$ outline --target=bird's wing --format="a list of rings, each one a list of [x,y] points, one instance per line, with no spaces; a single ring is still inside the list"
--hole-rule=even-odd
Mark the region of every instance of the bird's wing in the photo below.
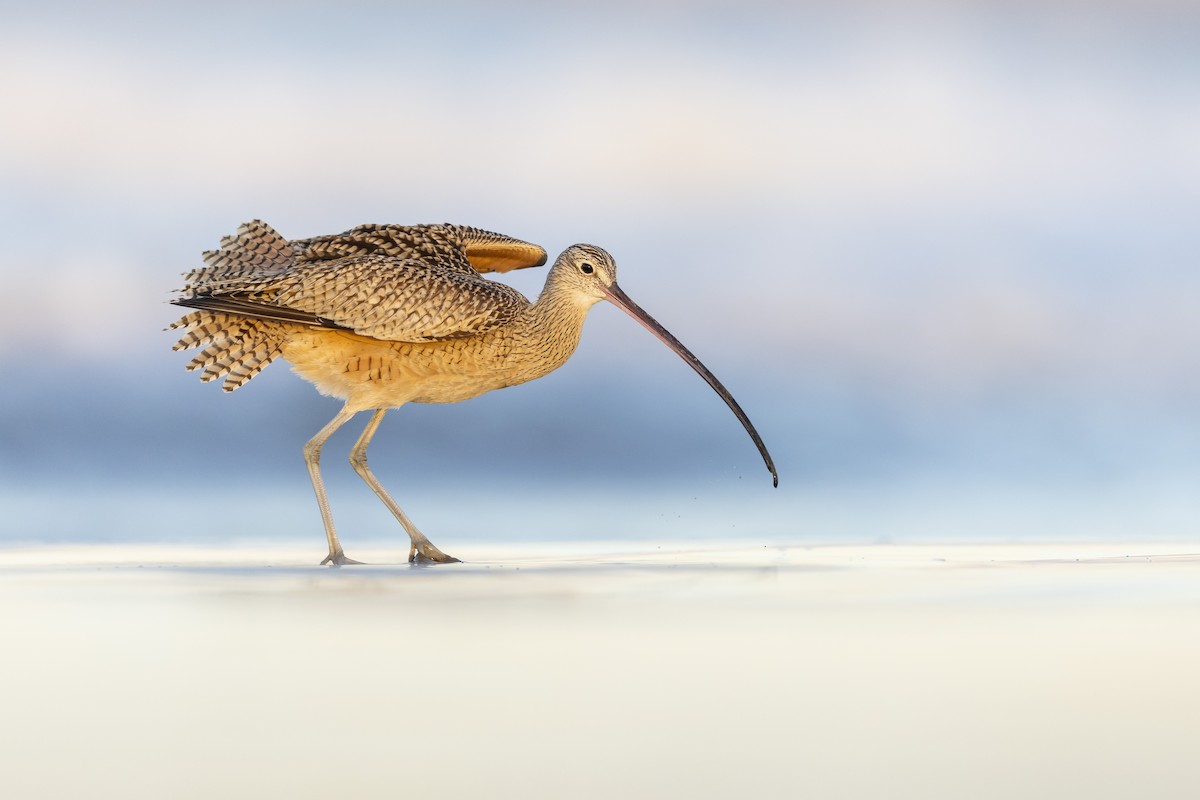
[[[179,299],[177,304],[254,318],[297,323],[314,327],[350,330],[361,335],[386,341],[421,342],[444,340],[482,334],[508,321],[529,305],[527,299],[511,287],[485,279],[473,270],[465,272],[418,260],[371,255],[296,265],[288,274],[253,286],[241,286],[238,291]]]
[[[408,226],[365,224],[340,234],[296,240],[291,243],[299,263],[324,262],[362,255],[383,255],[401,259],[415,259],[464,273],[506,272],[515,269],[545,265],[547,256],[544,249],[536,245],[501,234],[472,227],[448,224]]]
[[[500,234],[472,227],[460,227],[466,256],[471,265],[480,273],[495,272],[507,272],[512,270],[545,265],[547,261],[547,252],[540,246]]]

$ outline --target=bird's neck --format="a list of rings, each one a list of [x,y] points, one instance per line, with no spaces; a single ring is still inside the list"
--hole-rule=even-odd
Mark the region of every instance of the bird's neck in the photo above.
[[[530,365],[528,376],[522,376],[524,380],[531,380],[546,374],[562,365],[574,352],[580,340],[584,321],[591,306],[595,302],[580,298],[577,293],[567,291],[550,280],[546,285],[538,299],[527,309],[523,335],[513,348],[526,357],[517,360]]]

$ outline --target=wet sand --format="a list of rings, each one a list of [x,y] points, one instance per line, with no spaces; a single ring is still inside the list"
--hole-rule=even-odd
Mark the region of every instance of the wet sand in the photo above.
[[[1189,798],[1195,796],[1200,720],[1200,542],[1178,543],[662,548],[599,544],[461,547],[453,552],[471,563],[446,567],[372,566],[333,570],[312,565],[322,555],[309,547],[190,548],[143,546],[6,548],[0,551],[0,617],[5,705],[0,721],[3,796],[12,798],[647,797]],[[399,561],[403,550],[351,552],[371,561]]]

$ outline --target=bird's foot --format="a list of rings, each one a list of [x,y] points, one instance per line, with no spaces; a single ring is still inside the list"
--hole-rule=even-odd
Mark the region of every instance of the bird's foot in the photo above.
[[[444,553],[430,542],[426,540],[419,542],[414,542],[410,548],[409,562],[418,565],[427,565],[443,563],[460,563],[460,560]]]
[[[341,550],[336,553],[331,553],[323,559],[320,565],[328,564],[332,567],[336,567],[346,565],[360,565],[364,563],[348,558]]]

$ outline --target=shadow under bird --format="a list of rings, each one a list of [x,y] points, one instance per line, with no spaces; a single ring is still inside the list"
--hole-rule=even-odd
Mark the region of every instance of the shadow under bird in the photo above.
[[[606,299],[638,321],[679,355],[722,397],[753,439],[777,487],[778,476],[767,449],[746,414],[713,373],[618,287],[614,259],[600,247],[581,243],[568,248],[554,261],[539,299],[532,303],[510,286],[484,278],[482,274],[545,265],[546,254],[542,247],[492,232],[459,225],[362,225],[342,234],[288,241],[263,221],[251,221],[220,242],[220,249],[203,253],[204,266],[185,274],[186,282],[174,304],[195,309],[169,327],[184,331],[174,350],[204,347],[186,368],[201,371],[202,382],[223,378],[224,391],[236,390],[279,356],[324,394],[343,399],[345,405],[302,449],[327,534],[329,553],[321,564],[353,564],[339,542],[319,468],[322,446],[333,433],[362,410],[374,412],[350,454],[351,465],[399,521],[411,539],[409,562],[457,562],[436,547],[411,521],[370,470],[365,453],[387,410],[409,403],[453,403],[538,378],[560,367],[577,348],[586,314],[595,303]]]

